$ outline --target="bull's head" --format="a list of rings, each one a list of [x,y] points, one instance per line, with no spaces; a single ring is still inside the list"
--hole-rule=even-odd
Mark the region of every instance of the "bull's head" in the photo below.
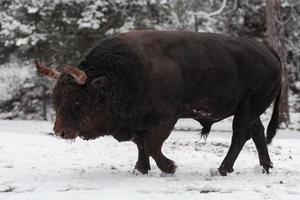
[[[53,93],[55,110],[56,112],[56,118],[54,127],[54,131],[56,135],[66,139],[73,139],[79,136],[86,138],[94,138],[103,135],[106,130],[104,129],[100,113],[104,108],[104,96],[101,100],[96,94],[99,90],[99,87],[103,86],[104,84],[105,77],[99,77],[93,80],[89,80],[85,72],[69,65],[64,65],[64,73],[61,73],[54,69],[43,65],[36,61],[35,62],[35,66],[40,73],[54,79],[58,80]]]

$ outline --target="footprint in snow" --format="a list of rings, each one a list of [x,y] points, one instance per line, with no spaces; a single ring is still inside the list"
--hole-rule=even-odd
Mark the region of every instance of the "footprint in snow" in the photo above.
[[[184,189],[187,191],[197,191],[201,193],[210,193],[217,192],[221,192],[221,189],[216,187],[211,186],[207,186],[201,187],[200,188],[195,186],[189,186]]]
[[[212,177],[216,176],[220,176],[220,174],[218,170],[218,168],[211,168],[210,171],[210,176]]]
[[[0,185],[0,193],[4,193],[15,192],[13,191],[17,188],[15,186],[7,185]]]

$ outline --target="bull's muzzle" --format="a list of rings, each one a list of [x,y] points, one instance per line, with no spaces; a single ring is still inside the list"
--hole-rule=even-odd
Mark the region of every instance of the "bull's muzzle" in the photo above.
[[[79,134],[75,131],[71,130],[65,130],[63,129],[59,130],[54,127],[54,131],[55,135],[64,139],[75,139],[78,135]]]
[[[55,134],[55,135],[60,137],[65,138],[66,134],[67,133],[63,130],[59,128],[55,125],[53,129]]]
[[[67,139],[74,139],[78,136],[77,131],[73,130],[74,129],[64,127],[62,123],[62,118],[58,116],[56,119],[53,130],[54,130],[55,135],[62,138]]]

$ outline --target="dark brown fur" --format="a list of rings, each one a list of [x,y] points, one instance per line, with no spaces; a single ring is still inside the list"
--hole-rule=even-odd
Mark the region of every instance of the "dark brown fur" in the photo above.
[[[153,157],[158,167],[166,173],[175,173],[176,165],[162,154],[161,147],[169,135],[178,118],[193,118],[201,123],[204,127],[202,134],[207,135],[212,124],[234,114],[232,143],[226,157],[219,168],[219,172],[223,175],[233,171],[232,167],[245,142],[250,138],[254,139],[259,155],[260,163],[267,172],[272,165],[269,157],[264,134],[264,130],[259,117],[268,107],[278,94],[281,86],[280,81],[281,68],[280,63],[274,54],[266,47],[260,43],[251,40],[231,37],[217,34],[168,31],[135,31],[104,40],[87,54],[78,67],[87,74],[88,79],[85,85],[78,85],[70,75],[62,74],[54,90],[54,101],[56,108],[57,116],[54,131],[68,140],[79,136],[85,139],[93,139],[105,135],[111,135],[119,141],[133,140],[137,145],[139,150],[139,155],[136,168],[143,173],[150,171],[149,156]],[[272,117],[270,131],[274,131],[277,117]]]

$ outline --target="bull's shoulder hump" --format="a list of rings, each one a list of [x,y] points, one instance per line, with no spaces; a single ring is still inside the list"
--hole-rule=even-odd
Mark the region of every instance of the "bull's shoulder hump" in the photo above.
[[[250,56],[260,55],[264,57],[266,56],[269,57],[269,49],[262,44],[261,42],[250,39],[238,37],[234,37],[222,34],[212,33],[206,33],[186,31],[167,31],[145,30],[138,31],[123,33],[118,36],[130,46],[140,50],[138,52],[144,52],[147,48],[151,50],[151,48],[155,49],[155,52],[159,52],[159,49],[166,54],[170,55],[170,53],[173,49],[178,54],[180,51],[183,56],[184,51],[189,52],[198,52],[197,56],[198,55],[226,55],[230,57],[242,54],[242,57],[249,56],[250,52],[252,52]]]
[[[138,45],[149,44],[153,43],[161,45],[166,44],[177,44],[181,45],[185,43],[209,47],[213,47],[218,46],[216,47],[224,46],[228,47],[236,45],[241,46],[248,46],[249,42],[246,38],[234,37],[228,35],[215,33],[196,32],[188,31],[168,31],[146,30],[137,30],[139,31],[134,31],[123,33],[117,36],[127,41],[128,43]]]

